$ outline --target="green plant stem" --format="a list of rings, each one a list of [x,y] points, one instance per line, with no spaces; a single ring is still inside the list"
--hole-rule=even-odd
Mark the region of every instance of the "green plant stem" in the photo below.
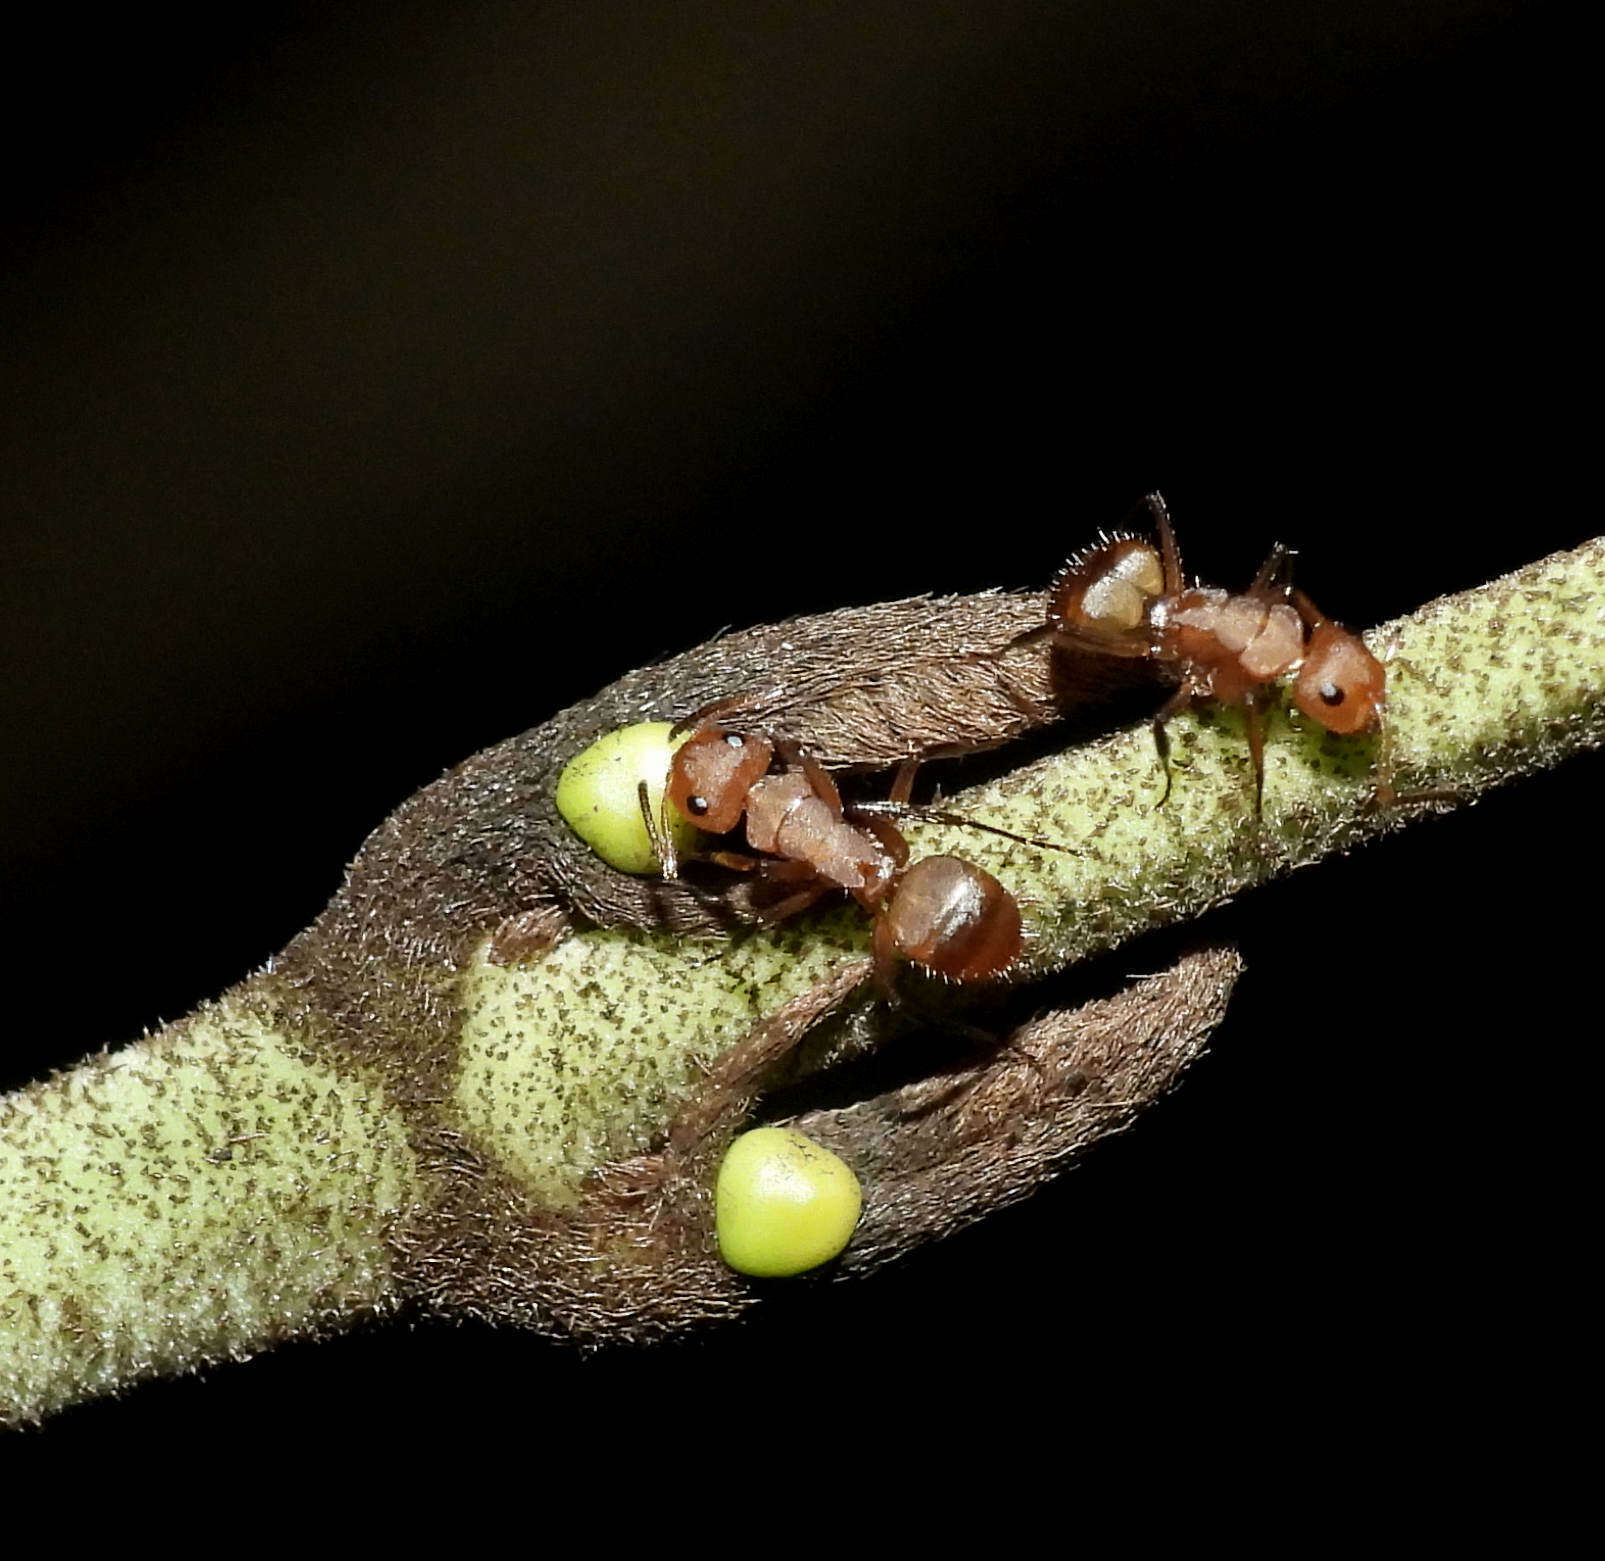
[[[136,1380],[255,1351],[280,1338],[334,1328],[393,1303],[397,1290],[387,1232],[416,1180],[403,1122],[387,1111],[379,1092],[354,1074],[341,1074],[274,1026],[257,982],[122,1052],[103,1054],[9,1098],[0,1109],[0,1412],[27,1419]]]
[[[480,953],[452,978],[461,1009],[450,1098],[410,1101],[319,1035],[289,1022],[276,977],[267,972],[180,1024],[10,1097],[0,1108],[0,1418],[27,1420],[142,1378],[250,1353],[286,1336],[329,1331],[402,1302],[416,1289],[398,1233],[435,1188],[420,1121],[462,1137],[541,1208],[571,1205],[589,1173],[654,1145],[716,1056],[777,1007],[864,954],[861,920],[837,912],[718,946],[632,931],[582,931],[522,964],[498,965]],[[1255,819],[1240,721],[1207,708],[1173,723],[1174,788],[1164,807],[1151,734],[1145,724],[1024,768],[949,805],[1027,836],[1072,843],[1073,856],[934,825],[910,826],[917,851],[948,846],[994,869],[1026,903],[1033,972],[1055,968],[1211,906],[1263,879],[1330,855],[1445,803],[1408,800],[1422,789],[1462,798],[1605,741],[1605,542],[1597,541],[1416,613],[1368,637],[1389,662],[1389,726],[1381,740],[1336,740],[1276,714],[1269,730],[1264,818]],[[1378,770],[1406,800],[1389,807],[1377,799]]]

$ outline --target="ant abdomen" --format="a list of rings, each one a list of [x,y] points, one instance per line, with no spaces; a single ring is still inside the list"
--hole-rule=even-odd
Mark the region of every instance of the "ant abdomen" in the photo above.
[[[983,869],[960,858],[940,854],[917,860],[902,873],[876,925],[876,954],[884,963],[893,952],[955,982],[982,981],[1003,974],[1018,960],[1022,946],[1022,925],[1018,903],[997,879]]]
[[[873,836],[845,821],[827,799],[818,795],[812,778],[799,770],[763,777],[751,786],[746,802],[748,846],[761,854],[809,864],[818,875],[833,885],[857,893],[869,891],[889,876],[893,867]]]
[[[1060,573],[1049,594],[1049,619],[1054,625],[1092,642],[1110,654],[1149,655],[1149,615],[1152,605],[1165,591],[1164,567],[1158,551],[1149,543],[1135,537],[1122,537],[1105,542],[1073,559]]]

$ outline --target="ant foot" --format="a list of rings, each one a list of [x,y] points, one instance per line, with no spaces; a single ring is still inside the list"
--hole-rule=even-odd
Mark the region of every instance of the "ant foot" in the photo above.
[[[1426,788],[1402,791],[1395,790],[1389,782],[1378,782],[1372,791],[1372,805],[1381,808],[1403,807],[1422,804],[1461,804],[1468,800],[1462,791],[1452,788]]]

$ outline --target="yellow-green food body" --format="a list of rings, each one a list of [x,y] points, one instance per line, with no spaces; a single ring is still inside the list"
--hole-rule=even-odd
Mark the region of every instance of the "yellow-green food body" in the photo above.
[[[645,781],[654,821],[668,814],[669,833],[677,850],[689,854],[694,850],[699,836],[695,828],[672,808],[665,810],[663,800],[672,754],[689,733],[672,738],[670,722],[643,722],[607,732],[569,761],[558,780],[554,802],[563,818],[599,857],[617,870],[636,875],[653,875],[661,869],[640,807],[639,784]]]
[[[844,1249],[858,1221],[862,1202],[859,1182],[847,1163],[794,1129],[757,1128],[735,1139],[721,1167],[716,1186],[716,1228],[721,1256],[734,1270],[756,1277],[783,1277],[800,1273],[829,1261]]]

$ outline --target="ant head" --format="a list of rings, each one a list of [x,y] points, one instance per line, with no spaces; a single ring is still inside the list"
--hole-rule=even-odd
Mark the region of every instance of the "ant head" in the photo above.
[[[1149,606],[1165,592],[1165,573],[1160,551],[1151,543],[1135,537],[1114,538],[1070,560],[1050,588],[1049,621],[1081,639],[1121,645],[1146,639]]]
[[[919,859],[901,875],[885,905],[883,920],[877,930],[877,945],[888,941],[896,952],[929,970],[958,982],[984,980],[1001,974],[1018,959],[1023,941],[1018,903],[995,877],[973,864],[952,856],[938,855]]]
[[[666,795],[670,803],[685,818],[707,833],[723,834],[737,827],[745,808],[747,796],[755,782],[768,771],[774,749],[765,738],[727,733],[713,727],[694,733],[674,752]]]
[[[1371,731],[1378,725],[1385,698],[1385,668],[1354,633],[1325,620],[1312,629],[1292,696],[1297,709],[1321,726],[1341,736]]]

